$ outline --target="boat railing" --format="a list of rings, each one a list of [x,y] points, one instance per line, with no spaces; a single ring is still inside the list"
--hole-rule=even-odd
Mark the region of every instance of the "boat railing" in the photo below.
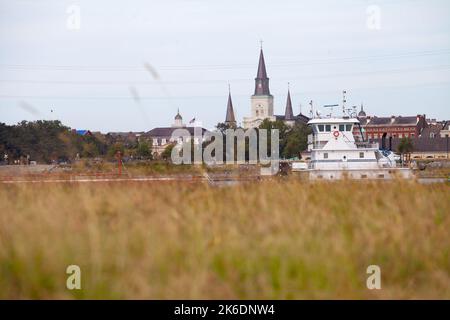
[[[379,148],[379,145],[380,144],[376,143],[367,142],[358,141],[356,142],[355,143],[358,149],[359,148]]]

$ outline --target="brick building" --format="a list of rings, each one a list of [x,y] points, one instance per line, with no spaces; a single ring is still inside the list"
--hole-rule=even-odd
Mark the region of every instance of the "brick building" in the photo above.
[[[360,122],[360,126],[354,126],[354,135],[360,140],[374,140],[384,138],[400,138],[407,137],[412,138],[419,137],[424,129],[428,126],[427,124],[425,115],[409,116],[394,116],[388,117],[366,116],[363,110],[357,115]],[[364,139],[361,138],[363,134]]]

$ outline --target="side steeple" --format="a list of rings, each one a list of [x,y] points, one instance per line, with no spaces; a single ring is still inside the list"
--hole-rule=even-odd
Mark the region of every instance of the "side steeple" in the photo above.
[[[286,103],[285,116],[285,120],[294,120],[293,110],[292,107],[292,103],[290,93],[290,89],[288,88],[287,100]]]
[[[229,93],[227,107],[225,123],[226,124],[235,126],[236,124],[236,123],[233,106],[232,102],[230,86],[229,88]]]

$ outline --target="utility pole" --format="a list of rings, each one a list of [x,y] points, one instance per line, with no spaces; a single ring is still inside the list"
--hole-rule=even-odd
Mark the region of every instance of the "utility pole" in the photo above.
[[[447,159],[449,159],[449,134],[446,134],[446,143],[447,155]]]
[[[118,161],[118,175],[121,176],[122,172],[122,156],[121,151],[117,151],[117,154],[116,154]]]

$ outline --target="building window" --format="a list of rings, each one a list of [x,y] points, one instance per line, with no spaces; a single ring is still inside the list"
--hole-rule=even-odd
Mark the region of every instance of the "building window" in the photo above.
[[[325,128],[326,133],[327,132],[331,132],[331,125],[326,125]]]
[[[364,152],[360,152],[359,154],[359,158],[364,158]]]
[[[158,143],[158,139],[153,139],[153,145],[156,145],[157,147]]]
[[[324,153],[323,156],[324,159],[328,159],[328,153]]]
[[[346,131],[350,131],[348,132],[352,131],[352,125],[351,124],[347,124],[346,127]]]
[[[318,128],[319,132],[323,132],[324,130],[324,125],[318,125]]]
[[[164,138],[162,139],[161,140],[161,145],[165,145],[166,143],[166,139]]]
[[[343,132],[344,130],[345,132],[345,125],[341,124],[340,126],[339,124],[339,131]]]

